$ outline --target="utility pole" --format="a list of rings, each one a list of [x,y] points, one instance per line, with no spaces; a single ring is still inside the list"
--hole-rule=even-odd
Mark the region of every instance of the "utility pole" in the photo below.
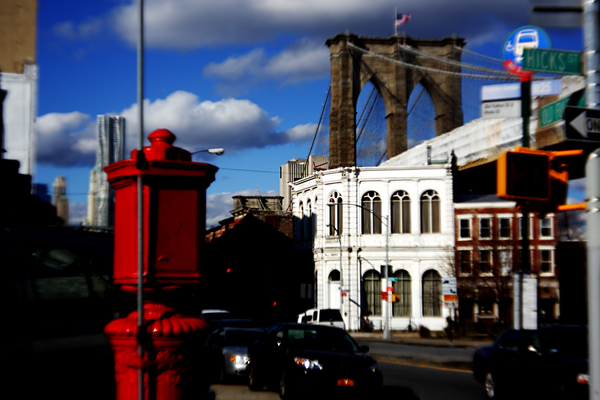
[[[587,232],[588,244],[587,257],[588,301],[588,330],[589,344],[588,348],[589,360],[589,400],[600,400],[600,317],[598,309],[600,302],[600,151],[596,150],[589,156],[586,166],[587,222]],[[585,0],[584,5],[584,35],[586,90],[586,108],[600,109],[600,49],[598,36],[599,32],[599,0]]]

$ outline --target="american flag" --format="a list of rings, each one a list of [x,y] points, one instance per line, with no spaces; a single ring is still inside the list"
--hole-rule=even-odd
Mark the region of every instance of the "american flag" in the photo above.
[[[396,19],[395,26],[397,27],[409,21],[411,17],[411,14],[397,14]]]

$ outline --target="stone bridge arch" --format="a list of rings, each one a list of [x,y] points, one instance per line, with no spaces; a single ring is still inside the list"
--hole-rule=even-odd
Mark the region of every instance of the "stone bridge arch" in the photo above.
[[[369,81],[379,90],[386,108],[386,138],[388,159],[407,150],[407,104],[413,90],[419,82],[427,90],[433,102],[436,117],[436,136],[446,133],[463,124],[461,93],[461,77],[456,74],[438,72],[408,67],[388,60],[392,59],[432,69],[460,73],[460,67],[448,64],[431,58],[417,57],[399,49],[403,44],[435,56],[460,62],[461,53],[457,48],[462,48],[465,44],[464,39],[455,37],[445,38],[440,40],[428,39],[414,39],[409,36],[401,36],[395,35],[387,38],[363,37],[353,34],[338,34],[337,36],[327,39],[326,43],[330,50],[331,70],[330,152],[330,168],[356,166],[356,106],[359,95],[364,85]]]

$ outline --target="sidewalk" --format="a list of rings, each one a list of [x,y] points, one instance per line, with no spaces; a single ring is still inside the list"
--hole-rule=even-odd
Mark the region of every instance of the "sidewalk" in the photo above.
[[[463,337],[453,338],[452,342],[447,338],[420,338],[418,332],[408,333],[391,331],[389,340],[384,339],[382,330],[373,332],[348,332],[355,340],[365,342],[372,341],[370,342],[392,343],[396,344],[422,346],[436,347],[459,348],[475,349],[492,344],[493,340],[487,337],[475,338],[465,338]]]

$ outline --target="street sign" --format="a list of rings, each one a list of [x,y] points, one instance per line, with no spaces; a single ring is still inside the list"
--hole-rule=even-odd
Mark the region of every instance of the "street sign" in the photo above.
[[[485,102],[482,103],[482,118],[502,118],[521,117],[521,100],[503,100],[505,101]]]
[[[521,95],[521,83],[507,83],[503,84],[486,85],[482,86],[481,93],[483,102],[497,100],[520,99]],[[558,95],[562,93],[562,81],[559,79],[555,79],[551,80],[543,80],[533,81],[531,85],[531,96],[535,96]]]
[[[397,277],[389,277],[388,280],[392,282],[398,282],[399,278]]]
[[[549,35],[541,28],[533,26],[524,26],[512,32],[505,42],[503,48],[504,60],[511,61],[518,66],[522,66],[523,62],[524,50],[530,48],[551,48],[551,43]]]
[[[549,104],[540,108],[539,119],[539,123],[541,128],[548,126],[561,120],[563,120],[564,110],[570,103],[574,96],[568,96],[564,98]],[[574,106],[582,108],[585,107],[585,96],[580,95],[578,101],[575,97],[574,102],[575,102]]]
[[[569,74],[578,75],[582,73],[582,61],[581,52],[540,48],[525,48],[523,59],[523,70],[564,74]]]
[[[566,123],[566,139],[592,141],[600,141],[600,110],[571,107],[566,107],[564,111],[564,115]]]
[[[442,294],[445,295],[457,295],[457,281],[456,277],[446,277],[442,279]]]

